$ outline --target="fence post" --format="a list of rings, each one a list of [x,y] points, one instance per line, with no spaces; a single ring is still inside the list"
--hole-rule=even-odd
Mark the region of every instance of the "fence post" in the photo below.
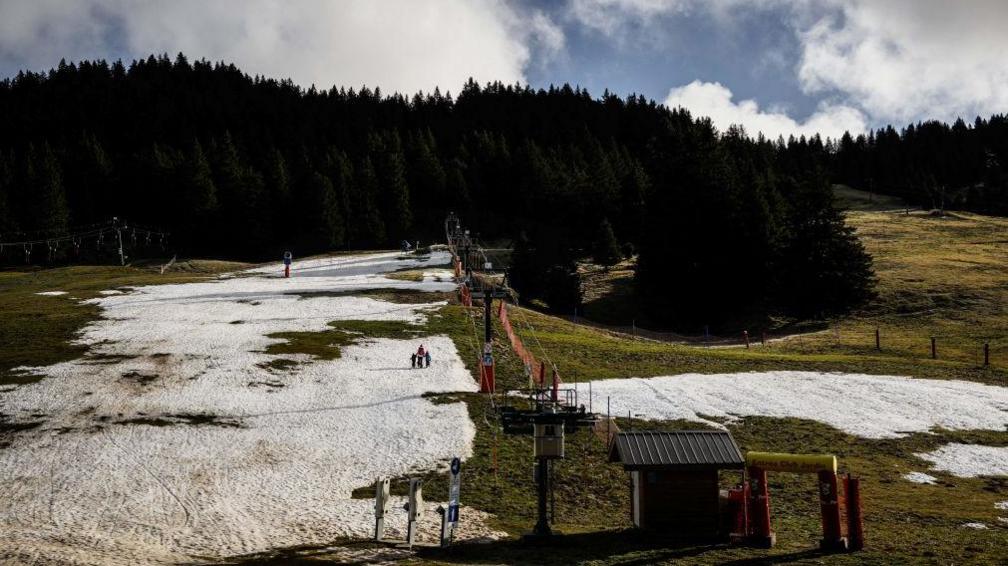
[[[931,345],[931,357],[932,359],[936,359],[936,337],[932,336],[930,337]]]
[[[989,342],[985,342],[983,347],[984,355],[984,367],[989,366]]]
[[[743,335],[745,343],[745,346],[748,350],[750,347],[749,335],[748,330],[743,330]]]
[[[875,347],[877,351],[881,351],[880,342],[880,331],[879,327],[876,327],[875,332]]]

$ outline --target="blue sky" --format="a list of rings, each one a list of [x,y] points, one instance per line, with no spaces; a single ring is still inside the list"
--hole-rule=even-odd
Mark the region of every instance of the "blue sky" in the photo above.
[[[722,130],[734,123],[769,136],[820,133],[826,136],[933,118],[947,121],[1008,111],[1008,3],[1003,0],[882,0],[521,0],[176,0],[169,2],[125,0],[0,0],[0,76],[12,76],[22,69],[46,70],[60,61],[100,58],[126,60],[162,52],[236,63],[248,73],[291,79],[305,86],[379,86],[385,91],[457,91],[467,78],[528,83],[537,87],[566,83],[583,86],[598,97],[605,89],[623,95],[633,92],[707,116]]]

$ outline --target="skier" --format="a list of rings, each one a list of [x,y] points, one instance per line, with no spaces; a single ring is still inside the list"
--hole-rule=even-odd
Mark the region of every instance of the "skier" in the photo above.
[[[411,357],[411,364],[413,369],[415,369],[417,365],[417,354],[412,352]]]
[[[285,268],[284,271],[284,277],[289,279],[290,273],[290,269],[292,261],[292,254],[289,250],[284,252],[283,260]]]
[[[431,355],[429,349],[425,354],[426,367],[430,368],[429,367],[431,362]]]
[[[423,345],[421,344],[416,353],[419,366],[422,368],[425,358],[425,350]]]

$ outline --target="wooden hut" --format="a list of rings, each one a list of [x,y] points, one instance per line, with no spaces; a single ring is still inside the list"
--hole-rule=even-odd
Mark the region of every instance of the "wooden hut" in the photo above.
[[[647,431],[618,433],[611,446],[609,461],[621,463],[631,478],[631,514],[635,526],[675,537],[705,539],[725,535],[720,509],[719,475],[721,470],[743,470],[744,458],[733,438],[727,431],[687,430],[683,431]]]

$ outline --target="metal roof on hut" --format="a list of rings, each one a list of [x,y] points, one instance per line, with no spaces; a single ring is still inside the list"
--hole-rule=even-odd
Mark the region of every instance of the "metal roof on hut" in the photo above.
[[[617,434],[610,449],[609,462],[621,462],[626,470],[638,470],[659,468],[668,470],[739,469],[744,467],[744,456],[728,431],[700,430],[684,430],[682,431],[656,431],[622,432]]]

